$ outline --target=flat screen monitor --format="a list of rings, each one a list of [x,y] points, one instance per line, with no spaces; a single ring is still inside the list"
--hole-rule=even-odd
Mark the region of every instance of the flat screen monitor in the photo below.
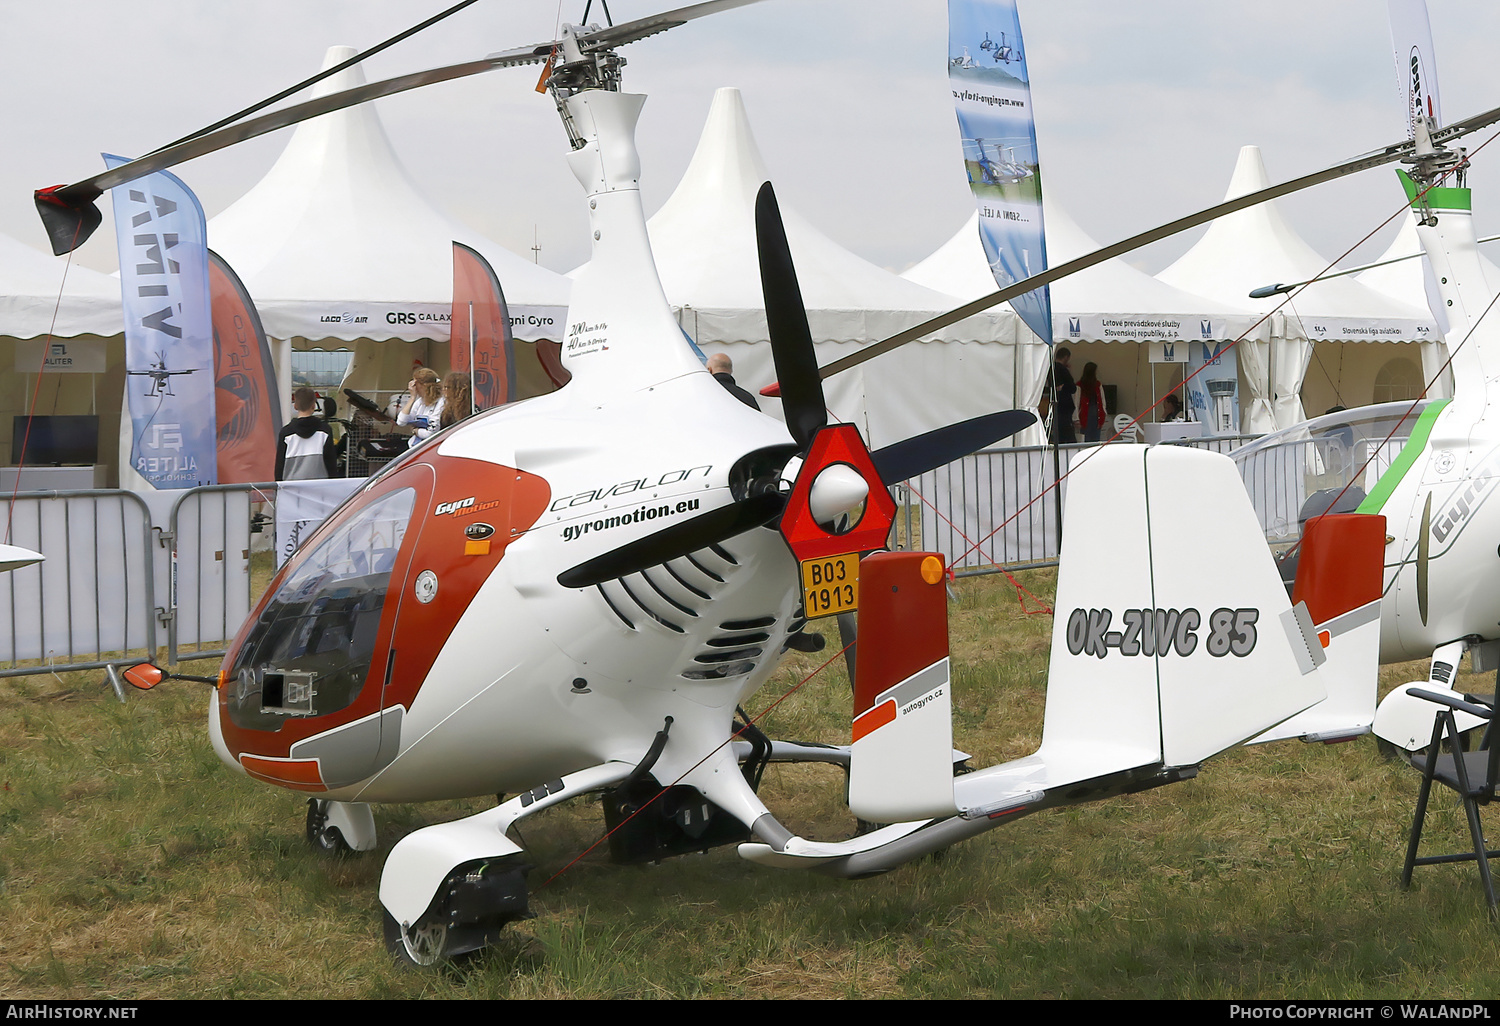
[[[21,465],[24,445],[24,466],[63,465],[92,465],[98,462],[99,417],[95,415],[58,415],[27,417],[19,414],[13,418],[11,449],[11,465]],[[31,423],[29,439],[27,435],[28,419]]]

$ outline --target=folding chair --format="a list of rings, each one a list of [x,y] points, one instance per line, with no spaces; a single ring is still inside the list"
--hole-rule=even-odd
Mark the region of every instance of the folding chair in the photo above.
[[[1409,757],[1412,765],[1423,773],[1401,881],[1403,889],[1409,887],[1414,866],[1477,861],[1491,916],[1497,916],[1497,900],[1489,865],[1489,857],[1500,856],[1500,851],[1487,850],[1478,808],[1489,803],[1494,797],[1500,774],[1500,746],[1488,745],[1471,752],[1464,752],[1454,715],[1454,711],[1462,711],[1492,724],[1494,709],[1439,692],[1417,687],[1407,687],[1405,694],[1444,707],[1435,717],[1431,741],[1425,754],[1415,753]],[[1457,792],[1464,806],[1473,846],[1472,852],[1418,858],[1417,853],[1431,787],[1435,781]]]

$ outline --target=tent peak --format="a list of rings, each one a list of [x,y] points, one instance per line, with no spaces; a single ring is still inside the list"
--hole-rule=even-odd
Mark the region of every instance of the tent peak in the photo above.
[[[314,84],[310,98],[317,98],[367,83],[362,64],[355,64]],[[346,45],[335,45],[328,48],[319,70],[325,71],[348,60],[358,52],[354,47]]]
[[[1227,201],[1268,187],[1271,185],[1260,148],[1255,145],[1245,145],[1240,149],[1234,170],[1224,198]]]
[[[741,92],[737,87],[721,87],[715,91],[700,139],[682,179],[683,183],[701,183],[705,187],[725,190],[735,188],[753,197],[762,183],[770,179],[769,171],[753,135]]]

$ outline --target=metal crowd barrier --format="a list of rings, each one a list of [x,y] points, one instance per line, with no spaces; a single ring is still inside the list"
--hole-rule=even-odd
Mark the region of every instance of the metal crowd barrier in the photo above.
[[[166,615],[168,663],[224,656],[229,642],[250,613],[252,601],[252,544],[256,533],[270,534],[277,486],[273,483],[208,486],[187,490],[174,502],[163,542],[170,550],[170,599]],[[264,555],[268,562],[275,559],[269,547]]]
[[[19,493],[10,507],[10,537],[12,543],[39,551],[47,557],[42,563],[0,575],[0,629],[8,633],[0,638],[0,677],[95,668],[137,660],[128,653],[156,651],[158,626],[153,567],[152,516],[142,498],[128,491],[61,490]]]
[[[271,522],[256,515],[273,506],[275,484],[213,486],[151,496],[151,503],[136,493],[118,490],[64,490],[18,493],[11,512],[10,541],[44,553],[43,563],[0,575],[0,678],[103,668],[163,657],[169,666],[184,660],[221,656],[250,609],[253,537]],[[274,558],[268,547],[263,557],[268,573]]]
[[[898,486],[895,493],[901,507],[897,535],[910,540],[907,544],[941,552],[956,576],[971,576],[1057,565],[1059,549],[1059,528],[1066,503],[1068,472],[1074,460],[1092,444],[1053,445],[983,450]],[[1164,444],[1185,445],[1227,453],[1260,435],[1236,435],[1175,440]],[[1060,472],[1063,484],[1053,489]]]

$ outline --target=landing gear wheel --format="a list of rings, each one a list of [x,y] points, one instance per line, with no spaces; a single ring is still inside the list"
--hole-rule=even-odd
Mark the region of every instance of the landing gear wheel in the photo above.
[[[521,852],[508,855],[469,861],[454,868],[436,891],[433,900],[410,927],[402,926],[383,905],[383,932],[386,946],[398,965],[410,968],[427,968],[464,961],[497,940],[508,922],[532,917],[528,909],[525,876],[532,868],[521,860]]]
[[[355,854],[354,850],[345,840],[341,831],[327,823],[329,802],[317,799],[309,799],[305,833],[308,843],[317,851],[324,854],[342,856]]]
[[[399,966],[417,969],[428,969],[456,959],[448,954],[448,929],[446,923],[439,921],[420,922],[408,930],[403,928],[387,910],[382,909],[385,946]]]

